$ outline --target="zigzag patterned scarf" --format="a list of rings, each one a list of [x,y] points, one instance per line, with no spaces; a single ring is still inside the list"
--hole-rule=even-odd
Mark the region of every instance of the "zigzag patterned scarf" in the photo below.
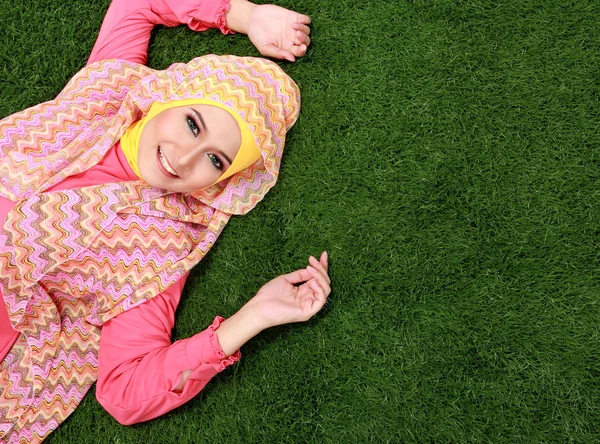
[[[257,204],[276,182],[287,130],[295,123],[299,110],[299,92],[295,84],[276,64],[262,59],[209,55],[159,71],[125,61],[104,61],[86,67],[73,78],[57,98],[0,120],[0,195],[17,202],[8,215],[0,236],[0,286],[12,325],[21,335],[0,365],[0,438],[5,442],[40,442],[74,410],[96,378],[98,362],[97,355],[101,326],[107,320],[154,297],[189,271],[209,251],[232,214],[245,214]],[[69,176],[85,171],[97,164],[131,124],[143,117],[154,101],[163,102],[189,98],[204,98],[218,101],[238,113],[250,127],[263,158],[226,181],[188,196],[150,187],[142,181],[112,184],[44,193],[46,189]]]

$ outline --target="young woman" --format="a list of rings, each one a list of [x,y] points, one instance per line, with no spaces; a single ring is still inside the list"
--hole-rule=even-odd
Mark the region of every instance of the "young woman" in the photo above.
[[[96,378],[98,400],[120,423],[129,424],[154,418],[180,405],[196,395],[214,375],[240,358],[239,347],[255,335],[271,326],[307,320],[322,308],[330,291],[326,253],[310,258],[308,266],[272,280],[227,321],[219,317],[205,330],[192,337],[172,344],[170,338],[175,312],[188,271],[205,256],[232,215],[243,215],[255,206],[276,181],[285,139],[299,112],[299,91],[293,81],[274,63],[258,58],[210,55],[157,72],[144,66],[150,32],[155,24],[173,26],[184,23],[196,31],[211,28],[246,33],[262,54],[291,61],[305,53],[309,41],[309,17],[271,5],[254,5],[243,0],[113,0],[87,66],[71,80],[57,98],[0,120],[0,288],[5,304],[0,304],[0,435],[5,442],[40,442],[75,409]]]

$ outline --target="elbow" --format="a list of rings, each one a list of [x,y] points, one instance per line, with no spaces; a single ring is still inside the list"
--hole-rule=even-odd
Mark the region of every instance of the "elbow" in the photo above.
[[[99,378],[96,387],[96,398],[100,405],[119,423],[126,426],[135,424],[151,420],[167,412],[180,405],[192,396],[184,396],[179,393],[168,392],[159,394],[140,396],[128,391],[127,386],[123,384],[108,383]]]
[[[130,415],[126,413],[126,409],[119,407],[115,406],[110,403],[103,397],[97,392],[96,394],[96,398],[100,404],[119,424],[127,426],[135,424],[140,421],[137,421]]]
[[[123,406],[117,405],[117,400],[112,397],[110,391],[105,389],[105,385],[99,381],[96,386],[96,398],[99,403],[119,424],[127,426],[135,424],[144,421],[137,417],[135,408],[128,406]]]

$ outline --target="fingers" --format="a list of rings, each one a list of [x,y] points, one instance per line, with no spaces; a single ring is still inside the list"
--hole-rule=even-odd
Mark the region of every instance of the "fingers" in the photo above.
[[[279,59],[287,60],[294,63],[296,57],[300,57],[306,54],[307,46],[303,44],[299,46],[292,46],[289,50],[281,49],[274,45],[270,45],[264,46],[259,49],[260,53],[264,56]]]
[[[295,31],[294,35],[294,39],[293,43],[297,46],[305,45],[307,47],[309,46],[311,41],[309,36],[310,32],[310,28],[302,23],[294,23],[292,26]],[[302,48],[302,56],[306,52],[306,48]],[[301,55],[295,54],[299,56]]]
[[[302,14],[297,13],[296,16],[296,22],[302,24],[307,25],[311,23],[311,20],[309,16]]]
[[[296,51],[291,51],[281,50],[280,49],[278,58],[287,60],[291,62],[294,62],[295,60],[295,56],[294,52]]]
[[[324,266],[326,271],[328,271],[328,255],[326,251],[323,251],[320,257],[320,261],[323,266]]]
[[[290,51],[278,48],[278,47],[272,44],[271,45],[267,45],[260,48],[260,53],[264,56],[280,59],[284,59],[294,63],[295,59],[295,55]]]
[[[309,260],[309,264],[323,276],[328,284],[332,283],[331,282],[330,277],[329,279],[327,265],[325,265],[312,256],[310,256]],[[321,258],[323,258],[323,255],[321,255]],[[309,268],[311,267],[307,267],[307,269]]]
[[[321,272],[309,265],[307,268],[308,271],[314,279],[308,281],[309,284],[316,282],[324,291],[326,296],[331,292],[330,284],[330,280],[326,273]]]
[[[310,33],[310,28],[306,25],[305,25],[297,22],[292,24],[293,29],[302,33],[308,36]]]
[[[295,56],[297,57],[301,57],[305,55],[306,53],[307,48],[306,45],[301,45],[299,46],[295,46],[291,47],[289,51]]]
[[[325,304],[330,291],[329,285],[324,284],[324,281],[316,278],[310,280],[306,283],[312,289],[313,295],[312,303],[310,307],[310,311],[309,315],[311,316],[317,313]]]
[[[310,39],[308,35],[300,31],[295,31],[294,42],[294,44],[299,46],[302,45],[308,46],[310,43]]]
[[[307,317],[302,320],[307,320],[319,311],[325,305],[328,296],[331,292],[331,280],[328,275],[327,271],[328,267],[328,256],[326,252],[322,252],[319,260],[312,256],[309,257],[309,265],[304,269],[297,270],[283,276],[289,284],[294,285],[301,284],[294,293],[296,300],[304,307],[303,310]]]
[[[321,255],[319,260],[312,256],[309,257],[309,264],[306,268],[297,270],[287,274],[283,275],[287,282],[293,285],[299,284],[305,282],[310,282],[317,279],[318,284],[323,287],[327,294],[329,294],[331,290],[330,286],[331,280],[328,274],[328,256],[325,250]]]
[[[293,285],[308,281],[312,276],[307,269],[300,269],[293,272],[283,275],[287,282]]]
[[[310,28],[307,26],[310,22],[310,18],[307,16],[301,16],[305,18],[305,22],[299,21],[293,23],[292,28],[295,30],[293,43],[295,46],[291,49],[295,56],[300,57],[305,55],[307,48],[310,44]]]

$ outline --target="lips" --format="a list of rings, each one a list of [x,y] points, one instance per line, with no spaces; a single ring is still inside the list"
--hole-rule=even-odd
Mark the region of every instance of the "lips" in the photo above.
[[[159,146],[158,149],[158,156],[159,164],[167,175],[171,177],[179,177],[175,171],[170,164],[168,160],[162,151],[162,150]]]

